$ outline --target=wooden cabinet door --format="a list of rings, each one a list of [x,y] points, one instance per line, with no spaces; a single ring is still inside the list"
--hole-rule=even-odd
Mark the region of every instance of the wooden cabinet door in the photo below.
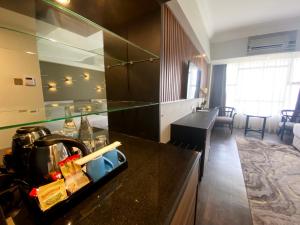
[[[194,225],[195,221],[195,216],[196,209],[198,184],[199,170],[199,162],[197,162],[194,166],[191,172],[187,183],[186,188],[183,194],[176,211],[171,223],[171,225]]]

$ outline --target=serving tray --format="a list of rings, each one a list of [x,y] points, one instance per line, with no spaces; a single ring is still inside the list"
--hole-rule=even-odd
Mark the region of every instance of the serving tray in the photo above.
[[[39,202],[38,202],[37,198],[29,198],[29,189],[20,187],[25,202],[28,207],[30,212],[34,218],[36,224],[39,225],[51,224],[53,221],[72,208],[83,200],[89,195],[98,189],[103,185],[115,177],[128,167],[128,163],[126,158],[123,153],[118,150],[119,165],[114,168],[96,182],[91,181],[90,183],[80,189],[76,192],[71,195],[66,199],[58,203],[45,211],[42,211],[39,206]]]

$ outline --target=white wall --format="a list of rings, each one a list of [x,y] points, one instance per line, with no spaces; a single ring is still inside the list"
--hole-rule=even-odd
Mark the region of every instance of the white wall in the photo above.
[[[172,0],[167,3],[168,7],[169,7],[176,18],[195,46],[201,53],[205,53],[209,62],[210,59],[210,44],[208,34],[205,25],[202,20],[200,15],[201,13],[199,10],[197,0]]]
[[[297,30],[298,32],[298,38],[297,42],[296,51],[300,51],[300,17],[296,18],[288,19],[285,20],[260,24],[248,26],[242,28],[221,32],[214,34],[210,41],[211,51],[211,59],[212,61],[231,58],[236,58],[248,56],[247,55],[248,36],[253,36],[266,34],[286,31]]]
[[[247,52],[248,38],[242,38],[240,39],[232,40],[223,42],[211,43],[211,56],[212,60],[216,60],[241,57],[247,56]]]
[[[181,100],[173,102],[161,103],[160,106],[160,142],[165,143],[169,142],[170,140],[170,124],[179,119],[192,112],[195,107],[199,106],[200,103],[201,105],[202,99],[191,99],[189,100]]]
[[[232,40],[221,42],[211,43],[211,59],[214,63],[217,60],[221,60],[233,58],[247,57],[248,55],[247,54],[248,38],[242,38],[238,39]],[[300,30],[298,30],[297,43],[296,47],[296,51],[300,51]]]
[[[295,17],[297,18],[292,18],[278,21],[274,21],[265,23],[256,24],[249,26],[245,26],[240,28],[228,30],[221,32],[214,33],[210,40],[211,43],[221,42],[225,42],[230,40],[234,40],[244,38],[246,38],[250,36],[261,35],[271,33],[281,32],[293,30],[299,30],[300,28],[300,17]]]
[[[40,110],[43,105],[43,99],[42,86],[40,74],[39,65],[37,54],[29,54],[25,52],[37,53],[36,40],[34,37],[0,28],[0,66],[1,70],[0,83],[1,88],[0,89],[0,126],[5,126],[14,123],[31,121],[44,118],[44,111]],[[17,27],[20,29],[32,32],[35,26],[35,22],[28,17],[22,15],[2,8],[0,8],[0,20],[3,26],[10,27]],[[0,130],[0,149],[10,147],[12,135],[13,135],[16,129]],[[18,86],[14,85],[14,78],[23,78],[27,76],[35,77],[37,85],[35,87],[25,86]],[[17,110],[28,110],[21,113]],[[28,112],[33,109],[38,111],[35,112]]]

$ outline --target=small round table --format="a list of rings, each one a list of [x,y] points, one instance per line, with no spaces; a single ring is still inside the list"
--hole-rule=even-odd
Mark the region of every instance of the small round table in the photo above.
[[[256,132],[261,134],[261,137],[263,140],[264,136],[264,135],[266,123],[267,118],[271,117],[270,116],[260,115],[255,115],[245,114],[246,118],[245,132],[244,133],[246,137],[247,132],[251,131],[252,132]],[[250,118],[259,118],[263,120],[262,128],[260,129],[251,129],[249,126],[249,122]]]

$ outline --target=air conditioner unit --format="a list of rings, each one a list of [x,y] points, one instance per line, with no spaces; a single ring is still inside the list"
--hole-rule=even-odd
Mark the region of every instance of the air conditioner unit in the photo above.
[[[247,51],[248,55],[266,54],[282,52],[289,52],[296,51],[296,49],[297,31],[287,31],[289,32],[284,32],[274,33],[256,36],[249,37],[248,40],[248,47]]]

